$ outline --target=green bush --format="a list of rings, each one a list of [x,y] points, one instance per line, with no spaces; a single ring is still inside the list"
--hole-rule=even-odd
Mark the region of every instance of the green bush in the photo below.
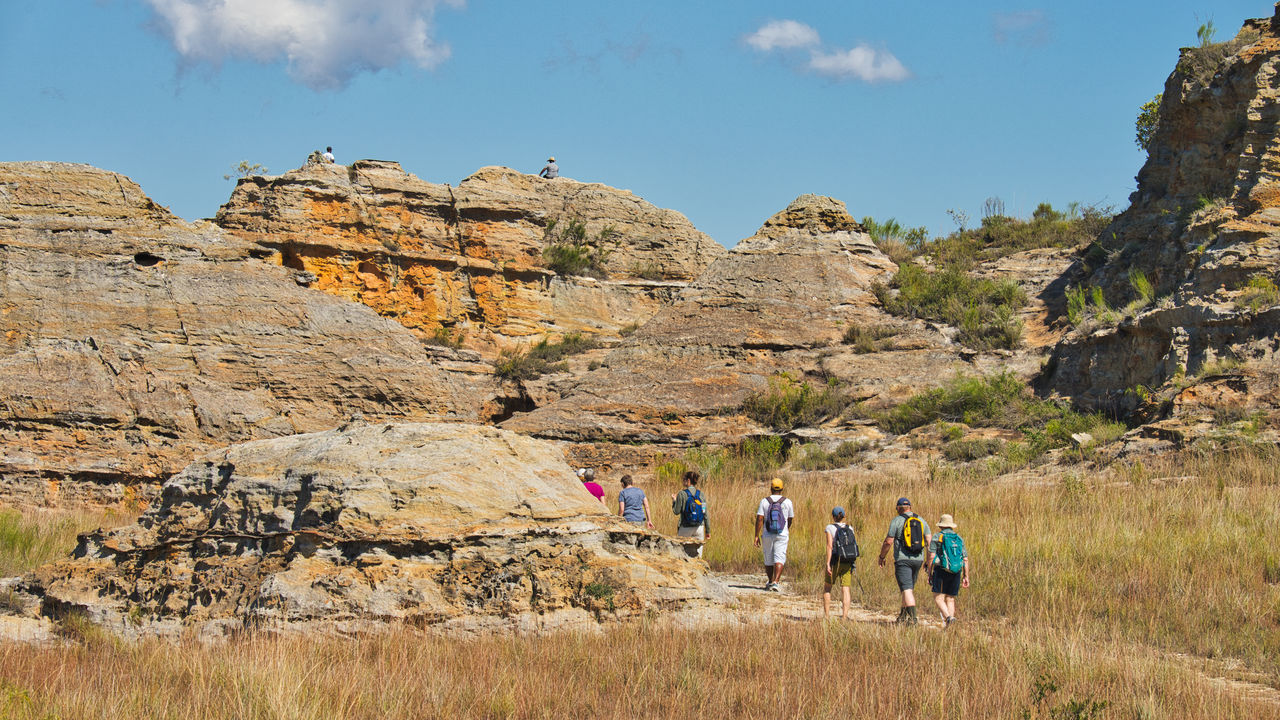
[[[1243,288],[1243,291],[1237,301],[1237,307],[1246,308],[1255,313],[1280,303],[1280,290],[1274,280],[1262,273],[1252,275]]]
[[[975,278],[956,265],[950,265],[937,272],[930,272],[914,262],[900,266],[891,283],[899,291],[893,295],[885,285],[873,285],[873,290],[885,311],[901,316],[924,318],[944,322],[959,328],[959,340],[968,346],[980,349],[1016,347],[1021,339],[1022,325],[1015,313],[1027,304],[1026,294],[1013,279],[997,280]]]
[[[849,400],[835,382],[828,382],[825,386],[816,388],[807,381],[797,381],[787,374],[783,373],[769,379],[769,390],[749,396],[742,406],[742,412],[760,424],[778,431],[787,431],[798,427],[815,425],[840,415],[849,404]]]
[[[928,232],[926,227],[906,228],[894,218],[879,222],[869,216],[862,219],[862,224],[866,229],[874,244],[892,260],[896,263],[901,264],[910,260],[915,252],[928,241]]]
[[[981,439],[975,438],[973,439],[958,439],[944,445],[942,451],[944,456],[953,461],[971,461],[983,458],[999,453],[1004,444],[1001,440],[990,438]]]
[[[1096,238],[1109,224],[1113,216],[1112,207],[1071,203],[1065,211],[1057,211],[1048,203],[1040,203],[1029,220],[1022,220],[999,214],[993,214],[983,218],[980,227],[957,231],[921,247],[920,252],[931,256],[939,265],[956,265],[966,270],[975,263],[992,260],[1029,249],[1053,247],[1071,248],[1082,245]]]
[[[900,333],[897,329],[883,325],[863,326],[855,323],[850,325],[845,331],[842,340],[844,344],[852,345],[855,353],[866,354],[880,351],[888,345],[884,341]]]
[[[527,380],[539,377],[550,372],[567,370],[567,364],[559,361],[570,355],[579,354],[598,347],[599,343],[594,338],[578,333],[566,334],[559,342],[552,343],[548,338],[544,338],[525,351],[516,350],[502,351],[495,365],[494,374],[501,378],[509,380]]]
[[[545,229],[543,257],[549,269],[561,275],[575,275],[602,278],[606,277],[605,263],[618,242],[618,233],[612,225],[606,225],[593,237],[589,235],[584,221],[576,217],[571,217],[562,224],[557,220],[550,221]]]
[[[1154,98],[1141,106],[1135,123],[1136,133],[1135,142],[1143,151],[1149,151],[1150,142],[1159,126],[1159,108],[1162,101],[1162,93],[1157,93]]]
[[[827,470],[849,466],[858,460],[861,455],[871,446],[867,441],[845,441],[830,452],[824,450],[816,444],[805,445],[797,450],[793,465],[801,470],[810,471]]]

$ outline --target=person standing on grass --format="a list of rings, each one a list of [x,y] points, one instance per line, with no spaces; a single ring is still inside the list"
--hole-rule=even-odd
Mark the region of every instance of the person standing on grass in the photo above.
[[[955,530],[957,526],[951,514],[943,514],[938,523],[940,535],[930,543],[925,568],[928,574],[935,601],[940,611],[943,621],[949,626],[956,621],[956,599],[962,587],[967,588],[970,583],[970,564],[963,540]]]
[[[780,478],[773,478],[771,482],[771,494],[760,501],[756,516],[754,545],[763,549],[763,561],[767,580],[764,590],[769,591],[780,592],[780,580],[785,563],[790,527],[794,521],[794,507],[790,499],[783,496],[784,484]]]
[[[602,504],[606,504],[604,490],[599,484],[595,482],[596,473],[594,468],[584,468],[578,470],[578,476],[586,490]]]
[[[887,552],[892,548],[894,555],[894,572],[902,597],[902,604],[897,623],[914,625],[918,621],[914,590],[918,575],[925,559],[925,550],[932,540],[931,531],[927,523],[912,511],[911,503],[907,497],[900,497],[897,503],[897,515],[892,521],[879,554],[878,563],[881,568],[885,565]]]
[[[701,475],[695,470],[689,470],[684,473],[683,478],[684,489],[672,496],[672,513],[680,516],[677,537],[692,537],[704,543],[711,537],[706,512],[706,500],[697,486]],[[697,550],[691,556],[702,557],[703,545],[698,545]]]
[[[655,528],[651,520],[650,505],[644,492],[639,488],[633,486],[633,481],[630,475],[624,475],[620,480],[622,487],[618,497],[619,507],[618,513],[627,521],[638,524],[642,523],[649,529]]]
[[[853,530],[845,521],[845,510],[838,506],[832,509],[832,523],[827,525],[825,529],[827,547],[823,599],[824,619],[829,617],[832,586],[839,584],[842,590],[842,610],[841,619],[848,619],[851,601],[851,586],[852,574],[859,552]]]

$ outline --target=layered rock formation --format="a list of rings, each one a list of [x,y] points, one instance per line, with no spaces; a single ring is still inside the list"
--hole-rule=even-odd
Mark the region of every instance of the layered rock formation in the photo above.
[[[1137,270],[1146,274],[1160,300],[1127,316],[1115,328],[1086,324],[1055,349],[1045,380],[1046,388],[1068,394],[1088,408],[1133,410],[1174,381],[1183,386],[1207,369],[1230,374],[1243,393],[1200,393],[1223,399],[1234,413],[1254,406],[1274,416],[1276,351],[1280,346],[1280,297],[1275,290],[1280,272],[1280,135],[1276,129],[1280,121],[1280,17],[1249,21],[1233,41],[1205,48],[1187,48],[1166,84],[1156,130],[1130,206],[1100,237],[1075,281],[1080,287],[1101,286],[1114,306],[1120,307],[1137,295],[1131,279]],[[1210,408],[1182,397],[1173,406],[1175,416],[1204,415]]]
[[[532,631],[630,617],[646,611],[689,612],[723,598],[723,589],[707,578],[705,562],[687,557],[682,544],[614,517],[584,490],[553,445],[502,430],[465,424],[356,425],[347,429],[253,442],[209,454],[166,482],[160,504],[142,516],[135,526],[83,535],[74,557],[41,568],[10,588],[27,614],[58,618],[76,612],[122,635],[195,633],[214,637],[243,628],[356,632],[406,625],[450,631],[509,629]]]
[[[268,252],[207,224],[187,224],[154,203],[127,177],[85,166],[50,163],[0,163],[0,277],[3,335],[0,351],[0,457],[0,500],[50,502],[87,496],[118,500],[125,491],[121,484],[159,482],[207,450],[234,442],[331,428],[357,412],[369,419],[482,421],[503,414],[502,401],[496,397],[489,366],[466,354],[429,348],[407,330],[364,307],[299,285],[294,271],[258,259]]]
[[[676,212],[657,208],[626,191],[560,178],[550,181],[504,168],[484,168],[454,187],[425,182],[403,171],[397,163],[364,160],[349,166],[311,164],[278,177],[253,177],[242,180],[215,222],[241,237],[278,250],[277,262],[314,276],[313,287],[364,304],[424,335],[448,337],[487,352],[512,344],[513,340],[574,331],[609,334],[651,317],[684,282],[694,278],[726,251]],[[589,239],[611,228],[604,280],[558,276],[546,268],[542,250],[549,244],[548,225],[566,226],[571,220],[584,222]]]
[[[715,263],[677,299],[604,359],[600,369],[558,382],[559,398],[507,420],[502,426],[535,435],[575,441],[733,443],[761,429],[739,412],[746,398],[767,389],[771,379],[783,372],[821,384],[827,376],[846,382],[845,390],[860,399],[895,398],[935,385],[962,369],[984,369],[1005,360],[992,355],[966,363],[942,332],[888,317],[878,307],[871,285],[888,281],[896,269],[838,200],[807,194],[767,221],[758,232]],[[850,324],[875,325],[892,322],[902,332],[883,354],[859,355],[840,341]]]

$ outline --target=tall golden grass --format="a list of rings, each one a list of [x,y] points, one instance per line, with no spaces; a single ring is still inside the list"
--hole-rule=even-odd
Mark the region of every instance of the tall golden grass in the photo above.
[[[945,631],[864,623],[796,622],[675,629],[653,621],[586,634],[458,640],[399,633],[353,639],[247,636],[219,645],[118,642],[90,632],[71,645],[55,647],[0,646],[0,718],[371,718],[712,717],[1231,718],[1280,717],[1280,695],[1210,678],[1228,674],[1280,689],[1280,455],[1252,452],[1188,456],[1152,463],[1118,463],[1103,471],[1056,469],[1036,482],[1007,483],[972,474],[906,478],[851,471],[784,474],[798,513],[786,578],[794,592],[817,593],[828,509],[838,503],[848,510],[865,552],[856,574],[855,602],[894,613],[899,595],[888,571],[873,563],[899,495],[907,494],[930,523],[945,511],[956,516],[973,558],[974,584],[960,598],[961,623]],[[756,571],[761,561],[751,542],[755,510],[768,473],[724,466],[705,480],[713,532],[705,557],[717,571]],[[646,486],[660,530],[675,531],[668,500],[678,484],[662,473]],[[917,591],[923,609],[932,607],[923,581]]]

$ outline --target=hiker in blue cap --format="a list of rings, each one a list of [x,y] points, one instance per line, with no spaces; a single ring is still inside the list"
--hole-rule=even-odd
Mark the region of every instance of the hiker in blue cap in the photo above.
[[[913,512],[910,500],[905,497],[899,497],[896,507],[898,515],[892,521],[879,554],[878,565],[884,567],[889,549],[893,548],[895,577],[902,595],[902,606],[896,623],[915,625],[918,619],[914,593],[914,587],[920,570],[925,560],[925,552],[932,539],[930,527],[922,518]]]
[[[845,509],[837,505],[832,511],[832,522],[825,527],[827,547],[823,599],[824,619],[829,617],[830,610],[831,592],[833,585],[840,584],[842,591],[842,610],[841,619],[848,619],[851,601],[850,595],[852,574],[859,551],[853,529],[845,521]]]

